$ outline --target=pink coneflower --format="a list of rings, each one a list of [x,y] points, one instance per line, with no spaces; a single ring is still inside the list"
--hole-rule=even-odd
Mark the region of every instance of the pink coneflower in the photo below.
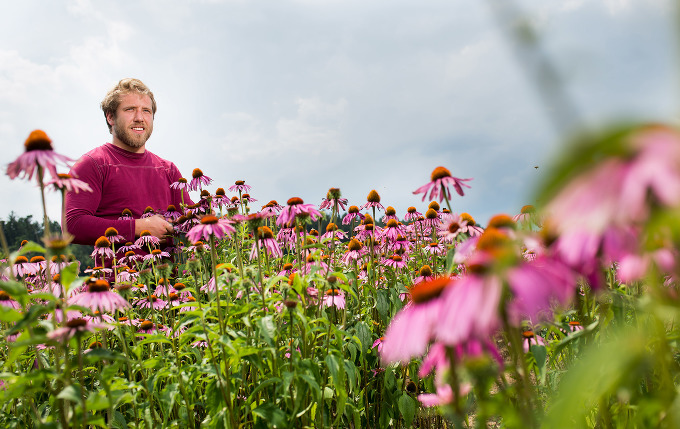
[[[200,291],[206,293],[215,293],[217,290],[215,279],[215,277],[211,277],[208,282],[200,288]]]
[[[439,226],[438,235],[443,242],[449,243],[453,243],[460,234],[467,233],[468,228],[467,224],[467,220],[460,216],[449,214],[443,217],[442,222]]]
[[[321,255],[309,254],[306,259],[306,263],[301,266],[300,272],[303,274],[307,274],[311,273],[315,270],[319,270],[324,272],[328,271],[328,264],[323,260],[327,257],[325,255]]]
[[[12,299],[10,295],[7,292],[0,290],[0,305],[5,307],[10,308],[17,310],[21,309],[21,305],[16,301]]]
[[[447,250],[445,246],[444,246],[439,242],[435,241],[429,243],[424,246],[423,250],[429,254],[442,256],[446,254]]]
[[[387,249],[394,252],[399,253],[409,254],[411,251],[412,244],[407,238],[402,235],[398,235],[395,240],[387,244]]]
[[[253,260],[257,258],[257,248],[266,249],[267,253],[270,258],[282,258],[283,253],[278,242],[274,239],[273,232],[268,226],[258,227],[258,239],[253,241],[253,246],[250,253],[250,259]]]
[[[283,206],[279,205],[276,200],[272,200],[262,207],[261,214],[262,212],[263,217],[271,217],[276,216],[280,213],[283,208]]]
[[[464,196],[463,186],[470,188],[470,186],[464,183],[473,179],[460,179],[452,176],[449,170],[441,166],[434,169],[431,175],[431,181],[414,191],[413,194],[424,193],[422,201],[426,199],[443,201],[444,199],[451,200],[451,193],[448,187],[453,186],[456,191],[460,196]]]
[[[244,180],[238,180],[234,182],[236,183],[227,189],[231,192],[238,192],[236,191],[243,192],[250,192],[251,187],[250,185],[246,185]]]
[[[229,236],[236,231],[229,219],[223,218],[218,218],[213,215],[206,215],[201,218],[200,223],[191,229],[186,235],[188,239],[195,243],[202,240],[209,241],[212,235],[217,240],[221,239],[226,236]]]
[[[346,234],[343,230],[339,229],[335,223],[330,222],[326,227],[326,231],[321,237],[321,242],[328,241],[332,240],[334,236],[336,240],[342,240],[346,238]]]
[[[426,407],[440,406],[450,404],[454,401],[453,389],[450,384],[443,383],[435,386],[436,390],[435,394],[422,393],[417,396],[417,398],[425,408]],[[464,383],[459,386],[459,392],[458,396],[461,397],[465,396],[471,391],[472,385],[469,383]]]
[[[149,320],[140,320],[138,324],[138,328],[137,333],[148,334],[150,334],[156,331],[157,329],[156,325],[151,321]]]
[[[121,213],[121,214],[118,218],[118,220],[130,220],[134,219],[133,214],[131,210],[127,208],[125,208]]]
[[[151,206],[147,206],[144,210],[141,216],[142,219],[148,218],[152,217],[156,215],[156,211]]]
[[[141,249],[147,246],[152,246],[156,247],[160,245],[160,241],[156,236],[151,235],[150,231],[146,230],[141,230],[140,237],[133,243]]]
[[[96,240],[93,251],[90,256],[94,259],[95,263],[97,263],[97,257],[99,257],[99,262],[104,266],[104,258],[109,259],[115,258],[115,254],[111,248],[111,243],[106,236],[101,236]]]
[[[34,265],[30,263],[27,257],[20,255],[22,256],[17,256],[12,265],[12,270],[15,277],[24,277],[28,275],[32,275],[36,274],[36,271]]]
[[[244,204],[246,205],[252,202],[257,202],[258,200],[252,197],[249,194],[245,193],[247,194],[242,194],[240,201],[240,204]]]
[[[297,217],[308,217],[312,220],[315,220],[321,217],[321,213],[315,208],[313,204],[305,204],[301,198],[293,197],[287,201],[287,205],[281,212],[276,222],[276,226],[283,226],[292,224]]]
[[[202,171],[198,167],[192,171],[192,179],[187,188],[191,191],[202,189],[202,185],[209,185],[213,180],[209,177],[204,175]]]
[[[117,229],[114,228],[114,227],[110,227],[105,230],[104,237],[108,239],[111,244],[113,244],[125,241],[125,237],[124,237],[118,233]]]
[[[341,258],[341,260],[344,264],[349,265],[355,261],[357,261],[362,258],[367,254],[367,250],[360,241],[354,238],[348,243],[348,250]]]
[[[386,237],[390,241],[396,241],[397,238],[406,234],[404,229],[400,222],[395,219],[389,219],[385,227],[381,232],[380,236],[381,238]]]
[[[326,198],[323,199],[319,207],[320,210],[327,209],[333,209],[336,207],[344,211],[348,200],[344,198],[341,198],[340,188],[330,188],[327,194]]]
[[[323,305],[326,307],[330,307],[334,306],[341,309],[345,309],[345,293],[341,289],[335,288],[327,289],[323,298]]]
[[[180,312],[182,312],[191,311],[199,308],[198,304],[196,304],[196,298],[192,296],[182,297],[183,301],[184,299],[183,303],[188,305],[185,305],[180,308]]]
[[[290,277],[289,276],[296,271],[293,264],[289,263],[285,263],[282,268],[282,272],[281,270],[278,274],[280,276]]]
[[[535,334],[532,330],[524,330],[522,333],[522,344],[524,352],[527,353],[530,351],[532,345],[540,345],[544,346],[547,344],[544,338]]]
[[[155,262],[159,262],[163,260],[163,258],[170,258],[170,253],[163,251],[160,249],[154,249],[148,254],[143,256],[144,261],[145,260],[151,260]]]
[[[380,228],[373,224],[372,219],[367,215],[362,224],[357,226],[355,229],[355,237],[359,240],[363,241],[375,237],[379,237],[381,232]],[[370,224],[368,221],[370,218]]]
[[[168,186],[172,189],[183,191],[188,191],[192,190],[189,187],[188,181],[184,178],[180,177],[177,182],[174,182]]]
[[[456,287],[449,288],[442,294],[441,305],[447,310],[442,312],[435,330],[436,339],[448,345],[457,345],[472,338],[476,339],[485,340],[491,336],[500,325],[499,305],[502,291],[502,284],[499,278],[494,276],[484,277],[472,274],[456,280]]]
[[[358,207],[353,205],[349,207],[348,213],[343,217],[342,223],[343,225],[347,225],[351,223],[355,218],[359,218],[359,222],[364,220],[364,215],[360,213],[360,211]]]
[[[89,184],[76,178],[75,178],[68,174],[59,173],[56,178],[51,179],[45,183],[45,187],[50,189],[61,190],[68,192],[78,193],[82,191],[87,192],[93,192]]]
[[[376,348],[377,346],[377,352],[380,353],[382,352],[383,347],[384,337],[380,337],[373,342],[372,348]]]
[[[174,222],[175,221],[182,216],[182,212],[181,212],[177,209],[175,205],[171,204],[166,208],[166,210],[163,214],[166,219],[170,222]]]
[[[397,363],[408,364],[413,357],[420,356],[424,354],[433,335],[433,329],[439,324],[441,303],[440,295],[447,290],[455,289],[459,286],[450,287],[453,282],[447,277],[441,277],[434,280],[413,285],[410,289],[412,301],[403,308],[392,320],[386,331],[381,356],[382,361],[386,363]]]
[[[132,264],[136,261],[143,260],[143,256],[134,252],[134,251],[130,250],[130,251],[125,252],[124,256],[119,261],[123,264],[128,265]],[[121,279],[121,281],[125,281],[123,280]]]
[[[551,308],[555,305],[566,306],[572,300],[577,284],[575,274],[567,266],[555,259],[546,257],[540,257],[531,262],[522,262],[517,266],[508,270],[506,278],[514,297],[508,302],[508,312],[512,322],[519,323],[521,319],[526,318],[534,322],[548,319],[552,317]]]
[[[83,292],[68,299],[69,305],[79,305],[91,309],[92,311],[111,312],[131,307],[130,304],[121,296],[117,293],[111,292],[109,283],[105,280],[99,279],[89,284],[87,292]]]
[[[94,332],[96,329],[105,328],[106,325],[97,323],[81,318],[75,318],[66,322],[65,326],[58,328],[53,331],[48,333],[47,337],[56,341],[66,341],[76,336],[79,336],[88,332]]]
[[[470,214],[466,213],[461,213],[460,217],[467,222],[467,234],[471,237],[475,237],[480,235],[483,233],[484,229],[478,225],[476,223],[474,219]]]
[[[129,251],[136,251],[141,249],[140,247],[131,242],[127,242],[117,250],[120,252],[124,254]]]
[[[156,310],[159,310],[167,306],[167,302],[159,298],[155,295],[150,295],[150,296],[140,299],[135,302],[135,306],[142,308],[152,308]]]
[[[383,261],[384,265],[394,268],[394,269],[403,268],[407,266],[407,262],[402,258],[402,256],[394,254],[388,258],[387,258]]]
[[[381,198],[380,197],[376,190],[371,190],[367,196],[367,202],[359,208],[361,209],[359,210],[363,210],[367,208],[371,208],[380,210],[384,210],[384,208],[380,203]]]
[[[51,139],[41,130],[34,130],[30,134],[24,144],[26,151],[13,162],[8,165],[7,170],[7,174],[12,180],[18,177],[25,178],[30,181],[37,167],[49,171],[52,177],[56,179],[58,176],[56,169],[57,164],[61,164],[68,167],[68,163],[74,161],[73,159],[60,155],[53,151]]]
[[[419,218],[423,217],[422,213],[418,212],[416,208],[412,206],[407,209],[407,212],[403,219],[406,221],[414,221],[418,219]]]
[[[44,257],[39,255],[38,256],[34,256],[31,258],[29,263],[32,265],[32,270],[36,275],[40,275],[45,271],[47,263]]]

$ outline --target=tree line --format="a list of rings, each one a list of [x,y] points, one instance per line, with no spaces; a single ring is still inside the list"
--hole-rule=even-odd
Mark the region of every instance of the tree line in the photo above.
[[[23,241],[28,240],[43,245],[44,227],[42,220],[35,220],[31,214],[23,217],[18,217],[12,210],[6,220],[0,220],[0,224],[10,252],[14,252],[20,248]],[[94,249],[93,246],[76,245],[72,244],[70,247],[71,252],[81,263],[81,267],[93,266],[93,261],[90,255]],[[55,221],[50,221],[49,226],[51,232],[61,231],[61,227],[59,223]],[[4,250],[0,249],[0,256],[7,257],[4,253]]]

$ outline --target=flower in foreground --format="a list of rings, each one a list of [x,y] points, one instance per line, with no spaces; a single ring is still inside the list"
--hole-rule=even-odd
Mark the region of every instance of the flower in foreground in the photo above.
[[[209,241],[211,236],[218,240],[226,236],[229,236],[236,231],[232,225],[232,221],[225,218],[218,218],[213,215],[206,215],[201,218],[200,223],[189,230],[186,235],[189,240],[194,243],[202,240]]]
[[[79,305],[88,308],[93,311],[110,312],[117,310],[121,310],[130,307],[130,304],[121,296],[117,293],[111,292],[109,282],[100,279],[93,282],[88,285],[88,290],[72,297],[68,300],[70,305]]]
[[[449,188],[447,187],[452,186],[460,196],[464,196],[463,186],[470,188],[465,182],[473,179],[461,179],[452,176],[449,170],[440,166],[433,170],[430,182],[413,191],[413,194],[424,193],[422,201],[426,199],[443,201],[444,199],[451,200],[451,194]]]
[[[7,173],[11,180],[21,176],[25,177],[29,180],[31,180],[37,166],[50,172],[51,176],[56,179],[58,176],[56,169],[57,164],[62,164],[68,167],[68,162],[75,161],[65,156],[60,155],[53,151],[51,139],[41,130],[34,130],[30,134],[24,144],[26,151],[13,162],[8,165],[7,169]]]
[[[381,358],[386,363],[398,363],[407,364],[413,357],[423,355],[432,337],[433,330],[439,322],[441,305],[440,295],[446,290],[457,289],[457,285],[452,287],[453,281],[447,277],[441,277],[432,280],[419,283],[410,287],[411,300],[393,319],[386,330]]]

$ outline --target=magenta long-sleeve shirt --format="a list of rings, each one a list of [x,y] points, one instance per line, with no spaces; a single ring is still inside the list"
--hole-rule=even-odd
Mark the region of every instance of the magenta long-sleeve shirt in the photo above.
[[[171,189],[170,185],[182,176],[174,164],[155,155],[147,150],[143,153],[131,153],[110,143],[106,143],[82,156],[71,169],[71,175],[89,184],[94,192],[67,193],[65,203],[65,216],[68,232],[74,236],[74,243],[92,245],[110,227],[114,227],[128,241],[135,241],[134,220],[118,220],[125,208],[130,209],[135,219],[140,218],[146,208],[151,207],[157,212],[164,212],[171,203],[179,209],[182,200],[181,191]],[[185,204],[193,203],[185,192]]]

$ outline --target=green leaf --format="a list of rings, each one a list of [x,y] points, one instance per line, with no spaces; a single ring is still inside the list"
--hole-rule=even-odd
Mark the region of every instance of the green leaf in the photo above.
[[[248,404],[252,403],[255,398],[257,397],[257,393],[269,385],[278,383],[282,381],[280,378],[276,377],[272,377],[267,379],[259,384],[251,393],[246,403]]]
[[[20,320],[24,316],[20,312],[14,309],[4,306],[0,306],[0,322],[8,323],[12,323]]]
[[[101,391],[92,392],[89,396],[86,401],[88,411],[89,410],[100,410],[105,409],[109,407],[109,400],[103,390],[99,390]]]
[[[162,404],[164,409],[165,413],[170,413],[175,403],[175,399],[179,394],[179,383],[170,383],[161,391],[160,398]]]
[[[58,399],[63,399],[68,400],[74,402],[79,402],[83,399],[81,399],[80,387],[77,385],[69,385],[62,390],[57,396]]]
[[[371,332],[367,326],[364,322],[358,322],[355,328],[357,337],[360,340],[361,346],[362,355],[365,355],[372,344],[372,336]]]
[[[257,324],[260,328],[259,330],[260,334],[268,344],[273,347],[274,345],[273,338],[275,338],[277,332],[276,325],[273,320],[273,316],[269,315],[271,316],[266,316],[258,320]]]
[[[12,298],[17,299],[21,296],[29,295],[25,285],[20,282],[9,280],[4,281],[0,281],[0,288],[11,296]]]
[[[406,392],[398,399],[398,407],[401,414],[404,419],[405,423],[405,427],[411,427],[411,425],[415,416],[416,406],[415,400],[410,396]]]
[[[78,269],[78,265],[76,262],[72,262],[63,268],[60,272],[60,282],[64,287],[66,291],[72,290],[72,284],[77,277]]]
[[[533,344],[535,345],[531,345],[530,350],[535,360],[536,366],[540,375],[541,383],[543,383],[545,379],[546,372],[545,372],[547,357],[547,350],[545,346],[541,345],[537,345]]]
[[[18,255],[19,256],[24,255],[32,252],[44,254],[46,253],[46,249],[42,246],[32,241],[28,241],[27,243],[23,245],[20,249],[12,253],[9,260],[14,261]]]
[[[330,374],[332,377],[334,386],[339,390],[344,388],[344,366],[341,365],[339,358],[332,354],[328,354],[325,359],[325,361],[329,369]]]
[[[377,291],[377,300],[376,305],[380,318],[385,322],[389,322],[389,310],[390,312],[389,296],[388,295],[389,291],[385,289],[381,289]]]
[[[285,427],[287,426],[286,417],[285,413],[274,404],[272,403],[264,403],[253,410],[252,414],[262,419],[266,422],[269,427],[278,428]]]

